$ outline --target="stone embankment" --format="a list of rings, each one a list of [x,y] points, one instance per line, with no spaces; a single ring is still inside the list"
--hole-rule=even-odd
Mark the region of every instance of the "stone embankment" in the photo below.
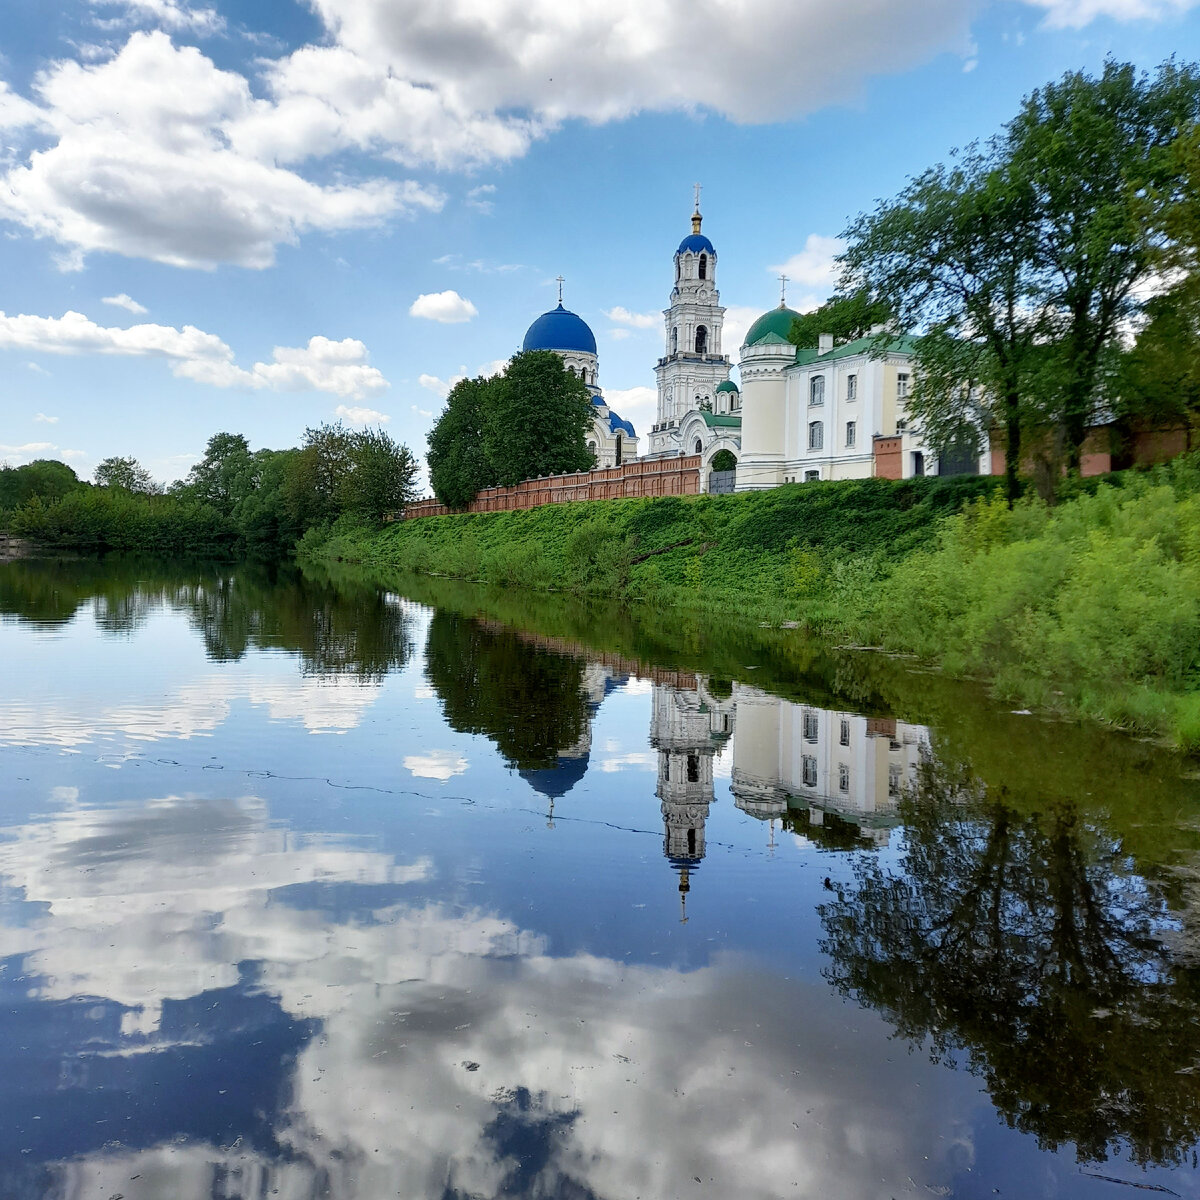
[[[31,553],[32,547],[30,543],[22,539],[17,538],[0,530],[0,563],[13,561],[27,556]]]

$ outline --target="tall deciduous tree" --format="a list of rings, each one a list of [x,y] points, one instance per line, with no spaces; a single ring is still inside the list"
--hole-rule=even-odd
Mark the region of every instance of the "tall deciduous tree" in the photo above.
[[[221,432],[209,438],[203,459],[193,466],[181,490],[200,501],[211,505],[226,515],[231,515],[256,487],[258,482],[255,460],[244,435]]]
[[[1094,419],[1103,381],[1102,365],[1123,325],[1140,310],[1139,287],[1149,281],[1159,261],[1163,231],[1168,222],[1162,209],[1177,204],[1186,185],[1175,150],[1178,140],[1200,117],[1200,72],[1195,65],[1168,61],[1152,77],[1110,59],[1098,79],[1076,71],[1030,95],[995,147],[1005,177],[1032,193],[1035,234],[1026,271],[1031,297],[1057,355],[1054,370],[1043,373],[1040,384],[1045,401],[1060,423],[1068,467],[1077,470],[1089,423]]]
[[[498,484],[511,485],[536,476],[586,470],[593,466],[593,457],[586,447],[586,435],[594,416],[589,391],[583,380],[567,370],[558,354],[541,350],[517,353],[510,361],[504,375],[496,378],[488,389],[484,414],[483,437],[484,450]]]
[[[495,477],[484,449],[483,432],[487,397],[496,385],[494,380],[478,377],[459,381],[450,391],[446,407],[428,436],[428,462],[431,486],[437,498],[451,508],[465,508],[480,490],[494,484]]]
[[[864,288],[850,293],[833,295],[820,307],[793,320],[789,339],[801,348],[817,348],[821,334],[831,334],[836,345],[867,336],[877,326],[886,324],[892,315],[888,308]]]
[[[124,457],[114,456],[102,460],[96,468],[93,477],[96,484],[100,486],[118,488],[129,492],[145,494],[157,494],[163,490],[161,485],[154,481],[149,472],[134,457]]]
[[[378,525],[389,515],[400,513],[416,494],[417,461],[407,446],[397,442],[380,429],[363,429],[352,434],[350,444],[351,469],[341,484],[338,497],[342,511]]]

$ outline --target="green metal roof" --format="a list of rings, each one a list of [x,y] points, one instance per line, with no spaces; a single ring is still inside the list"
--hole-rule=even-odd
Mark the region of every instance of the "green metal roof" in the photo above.
[[[741,428],[741,417],[703,412],[701,414],[707,426],[711,428],[715,427],[726,428]]]
[[[726,380],[716,386],[716,392],[739,392],[737,385],[731,380]]]
[[[786,342],[791,329],[792,321],[801,314],[782,305],[759,317],[752,325],[747,333],[743,344],[748,346],[763,343],[769,335],[774,335],[779,341]]]
[[[835,347],[823,355],[815,348],[797,349],[796,362],[800,365],[822,363],[869,353],[876,342],[876,337],[866,336]],[[883,349],[888,352],[915,353],[916,339],[907,335],[903,335],[885,342]]]

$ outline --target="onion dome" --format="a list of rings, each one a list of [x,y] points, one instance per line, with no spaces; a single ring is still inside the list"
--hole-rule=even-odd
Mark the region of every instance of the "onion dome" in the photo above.
[[[556,308],[539,316],[528,329],[522,347],[523,351],[542,350],[581,352],[596,355],[597,349],[595,337],[589,326],[576,314],[564,308],[561,301]]]
[[[715,391],[718,393],[728,392],[741,394],[736,383],[731,380],[727,380],[717,385]]]
[[[752,346],[771,338],[779,342],[788,342],[793,319],[799,318],[801,314],[781,304],[776,308],[762,315],[752,324],[745,337],[743,346]]]
[[[698,233],[689,234],[680,244],[677,253],[694,252],[692,253],[706,252],[710,254],[715,254],[715,250],[710,240],[705,235]]]

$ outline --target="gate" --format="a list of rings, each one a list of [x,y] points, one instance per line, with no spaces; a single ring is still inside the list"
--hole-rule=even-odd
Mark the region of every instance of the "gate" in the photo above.
[[[712,494],[732,493],[735,489],[736,470],[728,471],[710,471],[709,476],[708,492]]]

